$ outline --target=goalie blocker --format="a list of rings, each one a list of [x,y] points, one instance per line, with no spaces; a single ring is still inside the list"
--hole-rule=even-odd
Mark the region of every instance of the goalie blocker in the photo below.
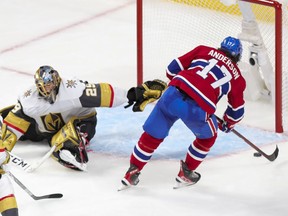
[[[140,85],[139,86],[130,88],[127,94],[128,101],[128,105],[124,107],[127,108],[133,105],[132,111],[137,112],[142,111],[145,109],[146,105],[155,101],[160,98],[162,94],[167,87],[167,85],[164,81],[157,79],[156,79],[152,81],[147,81]]]

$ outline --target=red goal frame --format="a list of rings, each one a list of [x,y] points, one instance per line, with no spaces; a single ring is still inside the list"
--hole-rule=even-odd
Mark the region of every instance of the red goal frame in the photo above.
[[[283,127],[282,114],[282,11],[282,4],[277,1],[271,0],[240,0],[243,1],[275,8],[275,12],[275,69],[275,131],[278,133],[284,133]],[[144,74],[143,67],[143,0],[137,0],[136,5],[137,30],[137,85],[143,83],[143,72]]]

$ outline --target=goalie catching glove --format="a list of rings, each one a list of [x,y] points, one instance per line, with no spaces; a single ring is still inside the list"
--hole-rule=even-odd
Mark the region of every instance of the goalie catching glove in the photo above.
[[[127,94],[128,101],[128,105],[124,107],[127,108],[133,105],[132,109],[134,112],[143,111],[148,103],[151,103],[155,101],[160,98],[163,92],[167,87],[167,85],[165,82],[158,79],[156,79],[152,81],[147,81],[142,84],[142,85],[135,87],[130,88]]]

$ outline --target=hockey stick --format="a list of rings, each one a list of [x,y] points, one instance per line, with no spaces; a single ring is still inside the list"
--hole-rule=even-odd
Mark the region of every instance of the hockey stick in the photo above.
[[[279,150],[277,145],[276,144],[276,149],[274,151],[271,155],[268,155],[264,152],[258,147],[245,137],[236,130],[234,129],[232,129],[231,132],[232,132],[239,137],[246,143],[256,150],[256,151],[262,155],[267,159],[272,162],[273,161],[278,157]],[[223,120],[217,116],[215,115],[217,119],[220,123],[223,123]]]
[[[56,148],[55,144],[54,146],[52,146],[50,150],[38,161],[32,164],[29,168],[28,170],[27,168],[27,172],[32,172],[39,168],[51,155],[55,149]]]
[[[9,152],[11,157],[11,160],[10,160],[13,164],[27,172],[32,172],[39,168],[51,155],[55,149],[56,147],[57,146],[52,146],[50,150],[38,161],[34,162],[35,163],[31,164],[20,157],[16,155]]]
[[[11,172],[7,171],[6,173],[8,173],[11,178],[26,192],[28,193],[30,197],[31,197],[35,200],[47,199],[54,198],[62,198],[63,196],[64,195],[60,193],[46,194],[48,195],[38,196],[34,195],[23,183],[14,176]]]
[[[22,169],[25,171],[31,167],[31,164],[18,156],[10,152],[9,151],[10,157],[10,161],[8,162],[13,164],[13,165]]]

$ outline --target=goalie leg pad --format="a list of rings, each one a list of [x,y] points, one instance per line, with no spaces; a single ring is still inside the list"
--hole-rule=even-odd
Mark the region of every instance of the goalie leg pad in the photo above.
[[[7,125],[5,123],[1,123],[1,120],[0,123],[0,148],[4,148],[10,152],[14,147],[17,141],[17,136],[11,131],[7,129]]]
[[[74,124],[74,120],[72,119],[65,125],[52,137],[51,142],[51,146],[54,146],[55,144],[56,148],[55,151],[58,151],[64,147],[64,143],[69,141],[69,142],[74,144],[75,146],[79,146],[81,139],[80,135]]]
[[[55,144],[56,148],[53,154],[53,158],[55,159],[61,164],[65,166],[70,168],[75,169],[85,170],[84,166],[88,161],[88,156],[83,141],[79,132],[76,128],[74,124],[74,120],[72,119],[65,125],[52,137],[51,144],[53,147]],[[70,154],[66,153],[69,152]]]
[[[13,209],[17,209],[17,203],[14,195],[14,191],[12,183],[10,180],[10,179],[7,174],[4,174],[0,179],[0,214],[2,213],[3,216],[6,215],[15,215],[17,214],[12,214],[13,213]],[[10,213],[12,213],[11,214],[7,214]]]
[[[0,114],[3,118],[4,120],[5,118],[8,114],[15,106],[16,105],[10,105],[12,106],[5,107],[0,110]]]

